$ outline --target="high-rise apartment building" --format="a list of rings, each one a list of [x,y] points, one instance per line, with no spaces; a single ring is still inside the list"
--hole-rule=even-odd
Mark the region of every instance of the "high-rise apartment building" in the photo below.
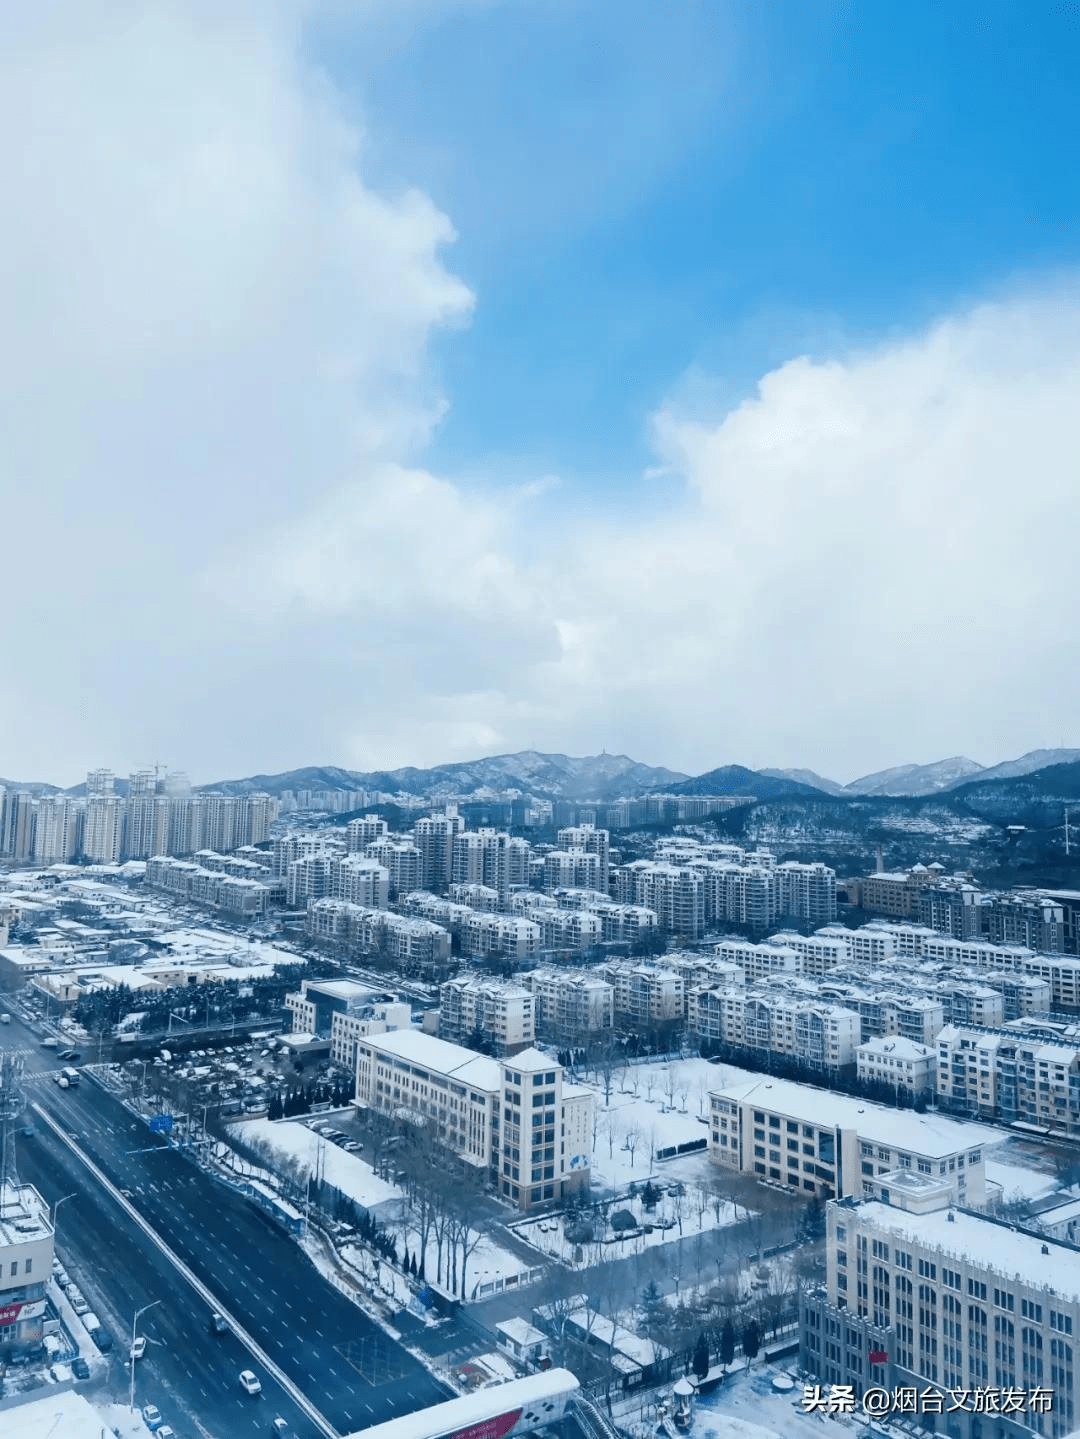
[[[445,891],[453,877],[454,839],[464,830],[464,821],[451,806],[445,813],[418,819],[413,828],[413,839],[422,856],[422,888],[436,892]]]

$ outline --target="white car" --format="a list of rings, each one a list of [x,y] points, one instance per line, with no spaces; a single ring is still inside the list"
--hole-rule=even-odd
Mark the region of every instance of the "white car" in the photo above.
[[[142,1417],[147,1427],[153,1432],[157,1432],[162,1427],[162,1416],[160,1410],[154,1404],[147,1404],[142,1411]]]
[[[250,1396],[255,1396],[261,1394],[261,1382],[252,1370],[243,1370],[239,1376],[239,1381],[246,1394]]]
[[[130,1349],[130,1357],[133,1362],[140,1359],[145,1355],[147,1344],[147,1339],[143,1336],[137,1336]]]

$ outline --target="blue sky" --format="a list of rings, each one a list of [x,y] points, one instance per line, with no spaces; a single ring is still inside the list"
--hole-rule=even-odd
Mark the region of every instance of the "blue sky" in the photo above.
[[[693,400],[723,406],[745,393],[765,369],[799,352],[819,353],[910,329],[957,304],[1076,260],[1080,228],[1076,141],[1080,131],[1080,5],[998,0],[739,3],[638,0],[518,0],[453,9],[412,28],[403,21],[371,36],[330,23],[310,41],[368,128],[374,170],[419,184],[451,218],[459,233],[451,264],[478,294],[471,327],[443,338],[438,355],[451,407],[428,459],[458,477],[554,472],[573,479],[583,503],[591,490],[626,489],[650,461],[646,415],[690,373],[710,377]]]
[[[1074,620],[1080,425],[1080,0],[261,0],[53,0],[15,8],[0,58],[0,173],[8,206],[0,280],[0,420],[9,483],[3,495],[8,590],[33,597],[32,619],[0,634],[0,666],[19,679],[20,703],[0,708],[0,776],[74,780],[99,763],[121,772],[162,759],[203,780],[324,763],[371,769],[439,763],[530,747],[583,755],[606,749],[697,774],[726,763],[809,766],[838,779],[961,753],[988,764],[1046,745],[1080,745],[1080,632]],[[94,616],[93,645],[71,617]]]

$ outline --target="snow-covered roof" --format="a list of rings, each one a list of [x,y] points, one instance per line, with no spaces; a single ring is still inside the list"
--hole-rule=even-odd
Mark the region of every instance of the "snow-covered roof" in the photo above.
[[[496,1330],[523,1347],[531,1346],[544,1343],[545,1338],[544,1333],[520,1316],[514,1316],[506,1320],[498,1322],[494,1326]]]
[[[777,1078],[761,1078],[710,1090],[711,1094],[740,1102],[749,1101],[802,1122],[854,1129],[861,1138],[929,1158],[943,1158],[957,1153],[1002,1143],[1005,1136],[985,1126],[952,1120],[935,1115],[896,1110],[886,1106]]]
[[[935,1050],[931,1047],[902,1036],[877,1036],[859,1045],[857,1053],[861,1055],[884,1055],[909,1060],[919,1060],[935,1056]]]
[[[299,1161],[309,1174],[317,1171],[329,1186],[346,1195],[367,1210],[400,1203],[402,1199],[401,1191],[375,1175],[370,1165],[358,1157],[325,1140],[304,1124],[291,1120],[273,1121],[263,1118],[243,1122],[235,1128],[248,1141],[261,1141],[268,1144],[277,1152]]]
[[[356,1431],[344,1439],[402,1439],[435,1439],[483,1424],[501,1415],[536,1406],[565,1394],[576,1392],[580,1387],[578,1381],[568,1370],[558,1368],[484,1389],[421,1410],[415,1413]]]
[[[537,1072],[558,1068],[558,1063],[553,1057],[543,1053],[535,1047],[530,1047],[523,1050],[506,1061],[507,1065],[525,1072]]]
[[[935,1249],[976,1266],[980,1270],[1051,1292],[1071,1302],[1080,1302],[1080,1264],[1076,1250],[1052,1239],[1024,1232],[965,1211],[943,1209],[917,1215],[871,1200],[857,1207],[858,1216],[883,1231]]]
[[[362,1043],[375,1051],[389,1056],[403,1059],[432,1071],[454,1078],[473,1087],[496,1093],[501,1087],[501,1072],[499,1062],[465,1047],[413,1030],[398,1030],[383,1035],[367,1037]]]
[[[80,1394],[70,1390],[50,1393],[34,1398],[5,1411],[3,1430],[5,1439],[55,1439],[61,1433],[64,1439],[100,1439],[103,1432],[111,1432],[98,1411]]]

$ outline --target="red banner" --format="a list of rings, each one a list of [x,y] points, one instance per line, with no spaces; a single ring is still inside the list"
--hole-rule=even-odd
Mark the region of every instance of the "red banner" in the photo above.
[[[501,1439],[511,1431],[521,1416],[521,1409],[519,1408],[466,1427],[447,1435],[444,1439]]]
[[[4,1306],[0,1306],[0,1327],[6,1326],[15,1322],[24,1306],[22,1302],[9,1304]]]
[[[888,1362],[888,1356],[886,1351],[879,1349],[872,1349],[869,1354],[869,1364],[884,1364]]]

